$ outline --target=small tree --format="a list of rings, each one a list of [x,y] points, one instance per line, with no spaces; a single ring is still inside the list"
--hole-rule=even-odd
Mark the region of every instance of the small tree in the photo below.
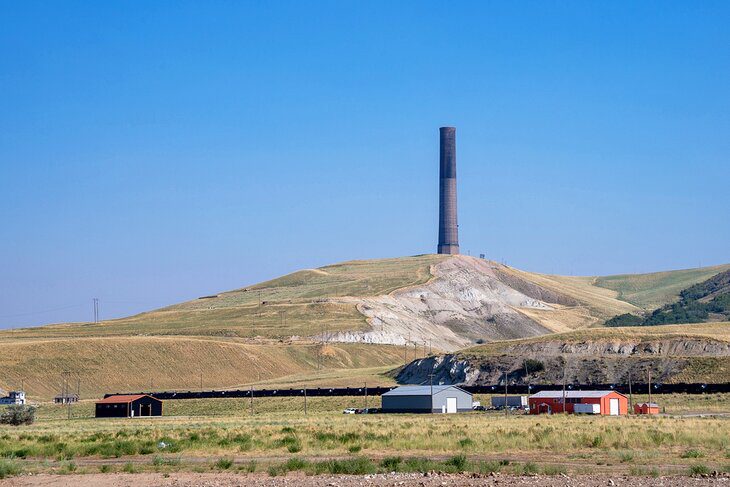
[[[29,425],[33,423],[35,419],[35,414],[36,408],[32,406],[18,405],[10,405],[0,416],[0,424],[7,424],[15,426],[24,425]]]

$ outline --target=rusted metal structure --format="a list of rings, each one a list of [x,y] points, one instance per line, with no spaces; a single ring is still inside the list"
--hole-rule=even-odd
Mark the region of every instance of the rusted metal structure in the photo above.
[[[440,127],[440,167],[439,190],[439,234],[437,250],[437,254],[459,254],[457,208],[456,152],[455,141],[455,127]]]

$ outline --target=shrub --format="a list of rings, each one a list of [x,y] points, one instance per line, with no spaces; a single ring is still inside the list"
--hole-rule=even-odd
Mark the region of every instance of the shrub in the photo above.
[[[528,475],[534,475],[538,473],[539,472],[539,468],[536,463],[531,462],[527,462],[519,468],[517,469],[519,474]]]
[[[689,471],[691,475],[706,475],[710,473],[710,470],[706,465],[702,464],[695,464],[695,465],[690,466]]]
[[[526,359],[524,363],[526,367],[528,372],[531,374],[543,371],[544,369],[544,364],[542,361],[535,359]]]
[[[275,477],[279,475],[284,475],[287,471],[284,465],[270,465],[267,470],[269,476]]]
[[[410,458],[405,460],[400,470],[406,472],[418,472],[423,473],[440,468],[439,464],[431,460],[423,458]]]
[[[15,426],[25,425],[29,425],[33,423],[35,419],[35,414],[36,408],[32,406],[20,405],[12,405],[7,407],[5,411],[0,416],[0,424],[7,424]]]
[[[342,443],[354,442],[360,439],[360,435],[356,433],[352,432],[348,432],[339,436],[338,440]]]
[[[107,464],[104,464],[100,466],[99,469],[101,473],[107,473],[111,471],[111,466]]]
[[[633,452],[624,452],[620,453],[619,458],[622,463],[625,463],[633,461],[634,457],[634,456]]]
[[[494,461],[486,462],[482,461],[477,464],[476,471],[481,474],[488,474],[495,473],[500,471],[502,466],[499,462]]]
[[[357,453],[361,451],[362,450],[362,446],[360,445],[353,445],[349,447],[348,450],[351,453]]]
[[[336,475],[362,475],[376,473],[376,467],[368,458],[359,457],[358,458],[345,460],[332,460],[315,464],[315,469],[316,473],[328,473]]]
[[[469,438],[467,437],[460,440],[459,441],[459,446],[463,448],[465,448],[473,445],[475,443]]]
[[[704,455],[701,451],[694,449],[690,449],[681,454],[681,458],[700,458],[704,456]]]
[[[238,468],[241,470],[245,471],[249,473],[254,473],[256,470],[257,466],[257,462],[253,460]]]
[[[122,469],[124,472],[132,474],[133,473],[137,473],[138,471],[137,469],[132,462],[127,462],[123,467]]]
[[[610,319],[605,322],[603,326],[610,327],[617,327],[636,326],[641,325],[644,320],[643,318],[629,313],[617,315]]]
[[[300,443],[294,443],[296,444],[292,444],[288,445],[287,450],[291,453],[296,453],[300,452],[302,448]]]
[[[230,458],[223,457],[225,458],[220,458],[215,464],[216,468],[223,470],[225,470],[230,469],[233,464],[233,460]]]
[[[398,457],[387,457],[382,460],[380,465],[384,469],[388,471],[397,471],[399,466],[402,461],[402,457],[396,456]]]
[[[301,459],[295,457],[291,457],[284,465],[287,471],[295,471],[302,470],[307,467],[307,462]]]
[[[446,460],[445,465],[451,467],[460,472],[466,470],[467,465],[468,461],[465,455],[462,454],[451,457],[450,459]]]
[[[77,465],[73,462],[68,462],[63,466],[63,470],[61,470],[65,473],[72,473],[76,471],[77,469]]]
[[[566,470],[565,466],[561,465],[544,465],[542,469],[542,473],[546,475],[561,475],[566,474]]]
[[[18,475],[21,471],[20,467],[14,462],[2,459],[0,459],[0,479],[11,476]]]

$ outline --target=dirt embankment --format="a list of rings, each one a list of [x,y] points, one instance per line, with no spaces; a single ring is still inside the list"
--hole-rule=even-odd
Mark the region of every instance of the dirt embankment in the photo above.
[[[445,384],[464,384],[473,385],[503,383],[505,370],[510,383],[562,383],[564,372],[569,383],[609,383],[626,382],[631,373],[635,381],[641,381],[651,371],[653,379],[659,382],[723,382],[730,379],[730,343],[716,340],[695,338],[671,338],[653,340],[600,341],[566,342],[558,340],[547,340],[535,343],[519,343],[502,347],[499,353],[488,355],[471,354],[467,352],[426,358],[412,362],[398,373],[397,380],[401,383],[428,383],[430,374],[434,374],[434,381]]]
[[[352,299],[371,326],[371,330],[338,333],[328,339],[335,341],[397,344],[412,343],[429,343],[435,348],[449,351],[459,349],[479,341],[494,341],[539,336],[553,331],[531,316],[531,312],[548,313],[576,305],[576,301],[572,298],[523,280],[505,271],[498,263],[466,256],[454,256],[432,267],[433,278],[425,284],[402,289],[383,296]]]
[[[668,487],[691,487],[729,485],[728,478],[722,475],[701,477],[668,476],[655,479],[638,476],[612,475],[602,474],[570,476],[566,475],[549,476],[545,475],[519,476],[495,474],[483,474],[399,473],[370,475],[306,476],[300,474],[281,477],[270,477],[263,475],[244,475],[233,473],[192,473],[178,472],[164,475],[159,473],[125,474],[45,475],[26,476],[11,478],[0,481],[0,486],[59,486],[74,485],[78,487],[103,485],[113,487],[130,486],[212,486],[229,487],[245,485],[268,486],[323,486],[340,487],[381,486],[416,486],[420,487],[520,485],[538,487],[568,486],[601,487],[609,485],[618,485],[627,487],[653,485]]]

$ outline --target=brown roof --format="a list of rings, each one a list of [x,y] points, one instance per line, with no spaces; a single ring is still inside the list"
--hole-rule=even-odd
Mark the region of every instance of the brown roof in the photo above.
[[[149,397],[145,394],[139,394],[137,395],[113,395],[105,398],[97,402],[97,404],[104,403],[130,403],[134,401],[144,397]]]

